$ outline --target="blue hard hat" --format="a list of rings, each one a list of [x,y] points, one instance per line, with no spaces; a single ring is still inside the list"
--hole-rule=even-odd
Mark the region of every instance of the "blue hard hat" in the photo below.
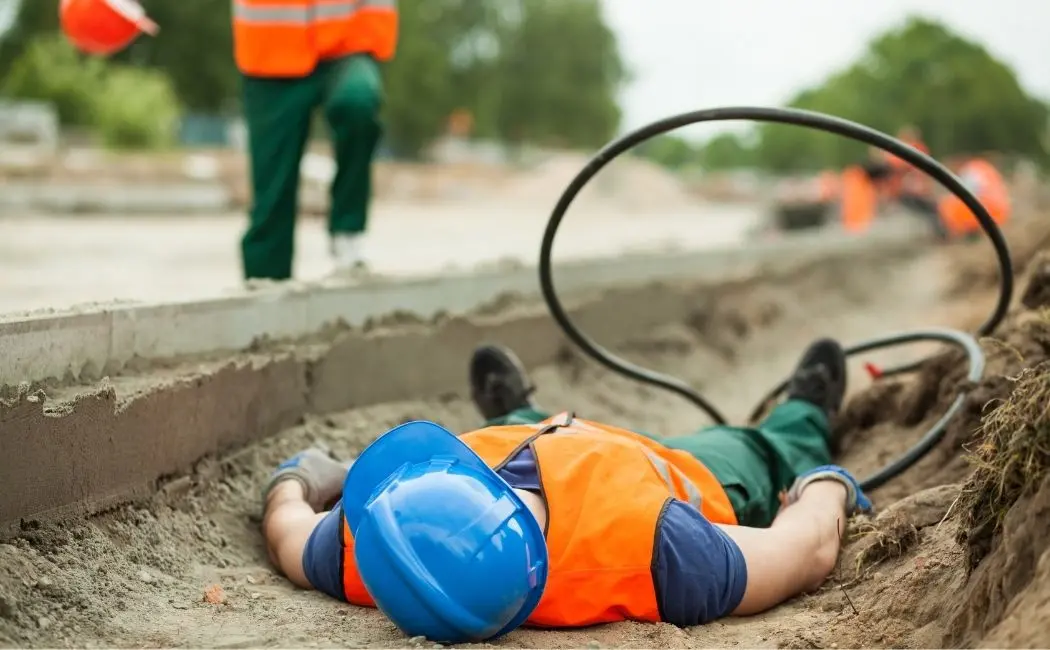
[[[432,422],[414,421],[398,426],[376,439],[355,461],[344,483],[343,508],[354,539],[356,563],[362,582],[378,606],[403,633],[443,643],[479,642],[497,637],[521,626],[536,607],[545,587],[548,568],[547,549],[539,522],[509,485],[454,434]]]

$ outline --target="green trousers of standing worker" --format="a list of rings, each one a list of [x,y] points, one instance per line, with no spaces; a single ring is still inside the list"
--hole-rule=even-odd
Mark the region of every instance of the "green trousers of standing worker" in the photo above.
[[[371,193],[372,160],[381,132],[378,114],[381,103],[382,86],[378,63],[369,55],[358,55],[320,63],[311,75],[299,78],[273,78],[243,77],[244,114],[248,133],[253,201],[250,213],[250,225],[242,240],[243,271],[246,278],[286,279],[291,277],[298,201],[299,171],[315,109],[321,107],[332,133],[337,170],[331,189],[329,233],[360,233],[365,230]]]
[[[831,462],[829,443],[830,430],[826,414],[813,404],[800,400],[789,400],[780,404],[755,428],[720,426],[707,427],[691,434],[662,438],[643,432],[637,432],[670,448],[686,451],[702,462],[715,475],[726,491],[741,526],[766,527],[771,524],[779,508],[779,493],[789,488],[799,474]],[[539,423],[551,415],[531,409],[519,409],[502,418],[488,422],[488,426]]]

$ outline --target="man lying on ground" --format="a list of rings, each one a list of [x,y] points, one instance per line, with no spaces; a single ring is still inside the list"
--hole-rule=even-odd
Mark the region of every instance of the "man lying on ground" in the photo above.
[[[477,349],[470,364],[472,395],[488,425],[458,437],[430,422],[409,422],[379,437],[351,464],[338,462],[319,449],[309,449],[280,465],[266,488],[263,531],[272,563],[294,583],[361,606],[378,606],[403,632],[442,642],[482,641],[521,626],[572,627],[626,620],[693,626],[727,616],[755,614],[820,586],[835,567],[846,516],[872,508],[851,474],[829,462],[836,442],[829,423],[842,403],[846,382],[846,358],[839,343],[823,339],[808,347],[793,375],[785,398],[757,428],[714,426],[687,435],[663,439],[563,414],[550,418],[532,402],[530,380],[512,351],[490,345]]]

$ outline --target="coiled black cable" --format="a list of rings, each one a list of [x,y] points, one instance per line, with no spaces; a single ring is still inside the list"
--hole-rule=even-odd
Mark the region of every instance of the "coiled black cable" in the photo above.
[[[727,421],[716,407],[682,380],[638,366],[618,357],[589,338],[572,322],[557,296],[552,277],[551,256],[556,233],[573,200],[586,185],[605,165],[632,148],[656,136],[688,125],[707,122],[744,120],[794,125],[835,134],[876,147],[909,163],[933,179],[958,198],[972,211],[994,248],[1000,268],[1000,290],[998,300],[990,316],[977,330],[976,336],[990,335],[1006,316],[1013,295],[1014,277],[1008,246],[998,226],[978,199],[952,173],[931,157],[886,134],[848,120],[815,112],[786,108],[750,107],[725,107],[694,111],[669,117],[640,128],[612,141],[595,154],[564,190],[552,212],[543,236],[538,265],[541,290],[550,314],[572,342],[602,365],[629,378],[679,394],[706,412],[716,423],[723,424]],[[905,333],[859,343],[847,348],[848,355],[925,340],[947,342],[963,347],[969,359],[968,381],[946,412],[920,440],[902,456],[862,482],[862,489],[870,490],[882,485],[907,469],[932,449],[941,439],[948,424],[961,408],[967,391],[983,375],[984,357],[974,337],[961,331],[939,329]],[[787,387],[786,380],[772,390],[754,411],[756,416]],[[915,370],[921,361],[885,370],[883,376]]]

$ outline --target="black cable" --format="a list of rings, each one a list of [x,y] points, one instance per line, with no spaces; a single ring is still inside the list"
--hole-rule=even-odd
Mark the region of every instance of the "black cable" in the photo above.
[[[977,330],[977,336],[985,336],[993,332],[1005,316],[1012,300],[1014,277],[1009,250],[1000,229],[977,198],[949,171],[931,157],[892,137],[860,124],[824,114],[796,109],[756,107],[728,107],[699,110],[665,118],[631,132],[609,143],[590,159],[566,188],[554,207],[543,236],[538,264],[541,290],[551,315],[570,340],[602,365],[629,378],[674,392],[700,407],[717,423],[724,424],[727,420],[709,401],[680,379],[638,366],[618,357],[589,338],[573,323],[556,295],[552,278],[551,257],[555,235],[573,200],[586,185],[604,166],[631,148],[656,136],[687,125],[705,122],[744,120],[795,125],[835,134],[876,147],[907,162],[935,180],[964,203],[975,216],[994,248],[1000,267],[1000,291],[998,301],[990,316]],[[940,440],[949,421],[958,411],[969,388],[983,373],[983,356],[973,336],[952,330],[931,330],[902,334],[860,343],[846,349],[849,355],[921,340],[938,340],[960,345],[966,350],[970,361],[971,382],[961,388],[959,395],[942,418],[904,455],[861,483],[866,490],[878,487],[902,472],[919,460]],[[921,362],[885,370],[884,376],[915,370]],[[758,411],[783,391],[788,382],[782,382],[759,406]]]

